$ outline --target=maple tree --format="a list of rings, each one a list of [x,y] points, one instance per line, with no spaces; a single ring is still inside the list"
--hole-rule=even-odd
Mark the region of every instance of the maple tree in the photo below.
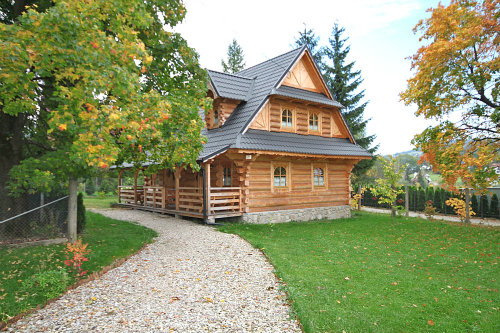
[[[87,176],[97,169],[106,169],[111,165],[126,162],[139,166],[147,162],[151,165],[151,171],[188,164],[197,169],[196,159],[201,148],[201,129],[203,125],[199,115],[199,108],[205,106],[206,72],[199,67],[197,54],[180,35],[168,30],[184,19],[185,9],[181,1],[171,0],[154,1],[124,0],[112,1],[100,0],[88,2],[59,0],[43,12],[30,8],[17,18],[16,24],[0,24],[0,114],[15,118],[33,119],[38,137],[44,137],[36,144],[42,149],[38,155],[25,158],[10,170],[10,189],[12,193],[33,190],[49,191],[61,181],[70,179],[70,203],[76,201],[76,178]],[[22,132],[23,137],[29,137],[30,132]]]
[[[481,191],[499,178],[491,164],[500,158],[500,102],[499,98],[500,86],[500,2],[496,0],[473,1],[453,0],[449,6],[440,5],[436,8],[429,10],[431,17],[420,21],[414,29],[415,33],[421,33],[420,41],[425,43],[412,58],[412,68],[416,74],[408,80],[408,87],[400,96],[406,105],[414,103],[417,107],[416,115],[438,120],[439,124],[429,127],[414,138],[413,143],[424,152],[422,160],[430,163],[435,171],[441,173],[443,179],[449,186],[454,187],[460,177],[465,185]]]

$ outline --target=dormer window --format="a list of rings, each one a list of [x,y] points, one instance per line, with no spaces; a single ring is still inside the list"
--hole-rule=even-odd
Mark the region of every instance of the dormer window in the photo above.
[[[288,109],[284,109],[282,112],[282,128],[291,129],[293,129],[293,115],[292,111]]]
[[[216,109],[214,109],[214,116],[213,123],[214,127],[218,126],[219,122],[219,111]]]
[[[309,130],[312,131],[319,131],[319,117],[317,113],[311,113],[309,116]]]

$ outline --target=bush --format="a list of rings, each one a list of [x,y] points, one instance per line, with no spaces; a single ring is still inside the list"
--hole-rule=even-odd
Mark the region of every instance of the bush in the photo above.
[[[436,212],[442,213],[442,190],[439,188],[437,188],[434,193],[434,200],[433,198],[434,207],[436,208]]]
[[[484,217],[488,217],[490,212],[489,205],[488,197],[486,194],[482,194],[480,198],[480,210],[478,215],[482,218]]]
[[[477,197],[475,194],[472,194],[471,197],[471,209],[475,212],[480,212]]]
[[[417,211],[424,211],[426,202],[427,201],[426,198],[425,191],[421,186],[418,190],[417,197]]]
[[[87,195],[93,195],[95,193],[96,189],[95,183],[94,183],[93,179],[87,179],[85,183],[85,191]]]
[[[495,192],[491,197],[490,212],[490,216],[494,218],[500,218],[499,205],[499,201],[498,197]]]
[[[79,193],[77,197],[77,233],[82,233],[85,227],[86,221],[86,210],[83,201],[83,193]]]

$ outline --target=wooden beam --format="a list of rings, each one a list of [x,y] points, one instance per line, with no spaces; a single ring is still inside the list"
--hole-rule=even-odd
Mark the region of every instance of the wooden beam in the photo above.
[[[175,199],[176,211],[178,211],[180,210],[179,203],[179,197],[180,199],[179,192],[179,188],[181,173],[182,168],[178,166],[176,169],[174,174],[175,178]]]
[[[206,205],[207,215],[210,216],[212,212],[211,205],[211,197],[210,193],[211,183],[211,173],[210,171],[211,167],[210,167],[213,160],[210,160],[205,163],[205,167],[206,187]]]

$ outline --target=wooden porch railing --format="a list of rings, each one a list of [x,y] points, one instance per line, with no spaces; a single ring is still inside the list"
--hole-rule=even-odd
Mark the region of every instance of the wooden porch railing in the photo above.
[[[209,214],[242,212],[242,198],[241,191],[242,191],[240,187],[210,187],[210,210]]]
[[[138,205],[149,207],[175,210],[180,212],[184,211],[186,212],[203,213],[203,189],[196,187],[179,187],[179,202],[177,206],[175,201],[176,195],[176,188],[166,188],[159,186],[137,186],[136,190],[133,186],[119,186],[118,191],[119,203]],[[210,208],[207,213],[210,215],[241,212],[243,207],[242,202],[242,191],[240,187],[211,187],[209,200],[210,204]]]
[[[202,213],[203,209],[203,192],[202,188],[194,187],[179,187],[179,211],[198,212]]]

